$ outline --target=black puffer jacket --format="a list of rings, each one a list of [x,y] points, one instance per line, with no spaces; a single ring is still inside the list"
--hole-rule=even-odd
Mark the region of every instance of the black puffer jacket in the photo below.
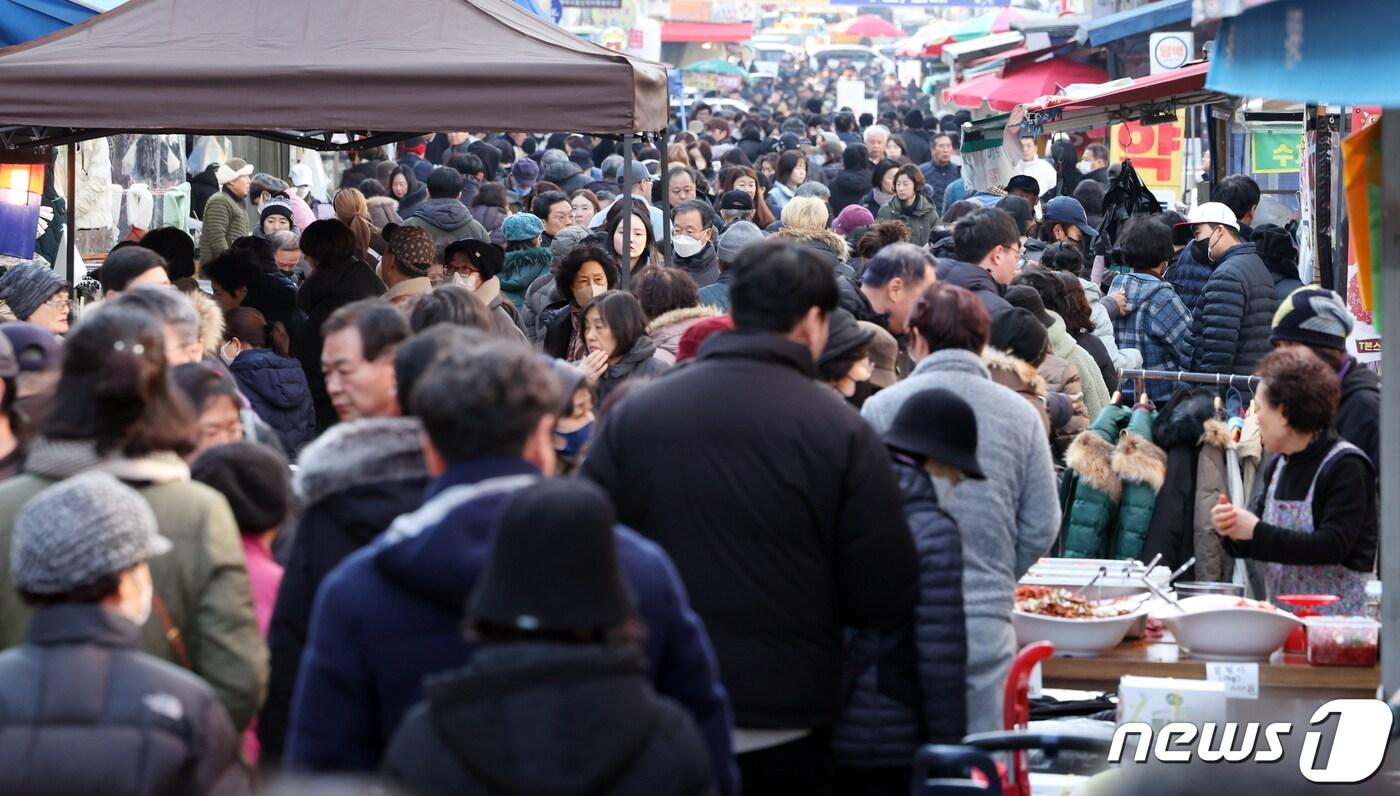
[[[669,368],[666,362],[655,357],[657,348],[649,336],[642,335],[620,361],[610,366],[598,380],[597,389],[597,401],[600,406],[614,389],[623,382],[631,377],[653,378],[664,374]]]
[[[322,580],[345,558],[371,541],[400,515],[420,507],[429,478],[421,455],[421,424],[413,418],[361,419],[336,426],[304,449],[293,485],[300,503],[306,507],[296,531],[268,631],[270,674],[267,700],[257,728],[264,765],[281,759],[294,689],[308,630],[313,599]]]
[[[1166,477],[1158,494],[1142,552],[1143,560],[1150,560],[1160,553],[1162,565],[1175,569],[1195,555],[1194,537],[1198,464],[1206,420],[1215,416],[1213,391],[1205,388],[1181,389],[1160,411],[1152,426],[1153,443],[1168,454]],[[1189,579],[1196,576],[1194,567],[1183,573],[1182,578]]]
[[[1205,284],[1194,309],[1190,334],[1193,345],[1192,371],[1210,373],[1250,375],[1257,363],[1272,349],[1269,339],[1273,316],[1279,304],[1272,275],[1257,254],[1252,243],[1240,243],[1224,252]]]
[[[1354,360],[1348,359],[1341,372],[1341,396],[1340,403],[1334,422],[1334,427],[1342,438],[1357,446],[1365,453],[1375,467],[1379,467],[1379,443],[1380,396],[1379,379],[1376,373]]]
[[[1005,288],[997,283],[988,271],[978,266],[951,258],[943,258],[938,260],[937,273],[938,280],[966,289],[974,293],[982,302],[989,315],[994,318],[1002,312],[1009,310],[1011,306],[1003,296]]]
[[[830,201],[831,212],[833,219],[847,206],[860,203],[863,196],[871,190],[872,171],[868,168],[861,169],[840,171],[828,186],[831,192]]]
[[[640,652],[630,647],[534,642],[483,646],[464,669],[427,679],[424,700],[407,715],[391,742],[384,762],[385,774],[426,796],[469,794],[596,794],[600,796],[685,796],[716,793],[706,748],[691,718],[679,705],[653,692],[645,675],[645,661]]]
[[[953,518],[940,508],[930,476],[910,465],[896,461],[895,469],[903,496],[903,506],[919,555],[919,599],[912,624],[893,632],[864,631],[852,639],[846,669],[856,679],[842,715],[834,730],[833,743],[839,766],[858,768],[906,768],[916,749],[926,743],[958,743],[966,733],[965,684],[967,645],[962,593],[962,549],[960,532]]]
[[[116,796],[248,793],[248,781],[238,761],[239,745],[232,723],[207,683],[190,672],[141,652],[142,633],[135,624],[93,604],[63,604],[36,609],[24,644],[0,655],[0,780],[0,793],[40,796],[98,793]]]

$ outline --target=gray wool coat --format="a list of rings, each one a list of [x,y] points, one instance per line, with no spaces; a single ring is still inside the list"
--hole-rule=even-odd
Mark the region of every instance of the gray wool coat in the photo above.
[[[880,434],[889,428],[904,401],[922,389],[946,388],[965,399],[973,408],[978,425],[977,461],[988,477],[985,481],[963,480],[942,503],[961,529],[963,550],[963,595],[967,628],[967,733],[1002,729],[1002,689],[1016,646],[1011,620],[1016,582],[1052,545],[1059,528],[1060,510],[1050,451],[1045,442],[1043,420],[1023,397],[994,381],[978,355],[964,350],[941,350],[921,360],[907,379],[870,397],[861,412]]]

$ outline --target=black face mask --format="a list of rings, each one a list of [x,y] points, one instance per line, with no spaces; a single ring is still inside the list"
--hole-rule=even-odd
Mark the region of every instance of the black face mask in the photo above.
[[[1192,258],[1199,263],[1206,264],[1211,263],[1209,238],[1205,239],[1193,240],[1192,245]]]

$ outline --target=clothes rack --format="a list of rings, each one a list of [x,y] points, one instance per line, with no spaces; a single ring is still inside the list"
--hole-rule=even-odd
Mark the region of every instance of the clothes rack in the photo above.
[[[1136,379],[1168,381],[1223,386],[1236,386],[1254,389],[1260,377],[1231,374],[1199,373],[1180,371],[1170,371],[1135,369],[1118,369],[1120,379]]]

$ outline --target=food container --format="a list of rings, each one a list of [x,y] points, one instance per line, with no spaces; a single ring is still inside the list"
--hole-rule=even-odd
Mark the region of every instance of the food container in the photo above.
[[[1293,629],[1302,626],[1302,620],[1284,611],[1240,598],[1218,594],[1190,597],[1179,601],[1184,612],[1170,605],[1153,612],[1171,631],[1176,641],[1192,658],[1210,661],[1241,662],[1266,660],[1282,646]]]
[[[1157,566],[1149,574],[1139,562],[1118,561],[1103,559],[1082,559],[1042,558],[1020,579],[1019,584],[1023,585],[1055,587],[1076,590],[1095,580],[1101,566],[1107,570],[1107,574],[1099,578],[1086,593],[1093,598],[1111,599],[1147,593],[1149,589],[1141,582],[1145,573],[1162,590],[1166,589],[1170,571],[1167,567]]]
[[[1244,586],[1226,582],[1207,582],[1193,581],[1191,582],[1177,582],[1173,586],[1179,599],[1202,595],[1213,594],[1244,597]]]
[[[1315,616],[1305,619],[1307,627],[1308,661],[1309,665],[1371,667],[1377,665],[1380,623],[1366,617]]]
[[[1039,641],[1051,641],[1055,646],[1056,656],[1079,657],[1093,657],[1117,646],[1123,639],[1128,630],[1145,615],[1143,610],[1116,617],[1088,619],[1075,619],[1054,617],[1028,613],[1018,609],[1013,612],[1013,625],[1019,647]]]

